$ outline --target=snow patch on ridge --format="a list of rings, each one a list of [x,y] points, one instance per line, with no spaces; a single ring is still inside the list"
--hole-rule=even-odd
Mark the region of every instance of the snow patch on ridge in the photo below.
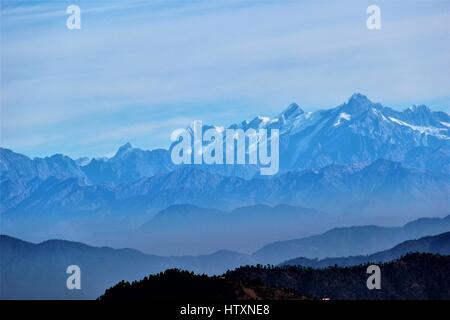
[[[399,125],[406,126],[412,129],[412,130],[420,132],[421,134],[425,134],[432,135],[439,137],[439,138],[448,140],[450,138],[446,136],[441,134],[442,131],[447,131],[447,129],[442,129],[433,127],[429,127],[412,125],[393,117],[389,117],[390,120],[395,123]]]
[[[347,113],[343,112],[341,112],[338,117],[337,121],[332,125],[335,126],[339,126],[342,122],[342,120],[349,121],[351,119],[351,115]]]

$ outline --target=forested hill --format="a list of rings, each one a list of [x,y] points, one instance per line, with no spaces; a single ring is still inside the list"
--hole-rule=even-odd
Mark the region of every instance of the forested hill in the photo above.
[[[450,256],[445,256],[433,254],[413,253],[391,262],[381,264],[381,290],[369,290],[365,284],[369,276],[366,272],[368,264],[351,267],[332,267],[324,269],[316,269],[293,266],[274,267],[270,266],[254,266],[240,267],[221,276],[211,277],[173,269],[132,283],[122,282],[107,290],[100,300],[142,299],[157,300],[184,300],[188,301],[199,300],[207,301],[260,299],[271,300],[304,299],[308,298],[317,299],[327,298],[334,299],[450,299]]]

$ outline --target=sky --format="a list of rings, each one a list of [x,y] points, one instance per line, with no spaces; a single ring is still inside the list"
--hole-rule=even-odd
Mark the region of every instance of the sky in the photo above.
[[[168,147],[173,129],[185,127],[194,120],[225,126],[258,116],[275,116],[294,101],[307,111],[334,107],[344,102],[355,92],[361,92],[372,100],[397,109],[402,109],[415,104],[425,104],[435,110],[450,111],[450,0],[391,1],[304,1],[226,0],[204,1],[96,1],[92,0],[46,1],[2,0],[0,9],[1,27],[1,48],[0,145],[32,157],[62,153],[75,158],[83,156],[94,157],[113,155],[119,146],[127,142],[144,149]],[[81,30],[68,30],[66,8],[73,3],[81,8]],[[381,8],[381,30],[368,30],[366,9],[372,3]]]

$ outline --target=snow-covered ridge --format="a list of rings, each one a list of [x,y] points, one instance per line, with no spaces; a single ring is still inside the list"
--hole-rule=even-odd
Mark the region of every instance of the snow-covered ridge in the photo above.
[[[346,103],[332,109],[324,110],[320,110],[313,112],[305,112],[295,103],[290,104],[285,110],[276,117],[272,118],[265,116],[259,116],[250,121],[245,121],[239,124],[235,124],[229,127],[246,129],[249,128],[264,128],[269,129],[274,128],[279,129],[281,134],[287,134],[292,135],[316,126],[320,123],[325,122],[329,123],[328,129],[340,129],[344,123],[351,124],[351,128],[356,128],[361,125],[366,127],[370,125],[368,120],[377,121],[384,128],[400,126],[410,129],[419,134],[431,135],[439,139],[449,139],[450,115],[444,112],[434,112],[424,105],[414,106],[408,108],[402,111],[397,111],[388,107],[385,107],[378,103],[374,103],[365,96],[356,92],[350,97]],[[326,123],[322,123],[321,127],[327,127]],[[369,113],[373,116],[371,119]]]
[[[327,155],[325,159],[319,160],[318,167],[322,162],[331,163],[343,161],[342,159],[334,159],[336,153],[341,154],[340,158],[348,158],[344,163],[351,162],[358,157],[356,149],[361,148],[360,152],[365,152],[366,161],[380,157],[397,160],[402,160],[402,156],[411,146],[436,148],[450,140],[450,115],[442,111],[433,111],[424,105],[415,106],[399,111],[393,109],[371,101],[365,96],[361,94],[353,94],[346,102],[334,108],[309,112],[305,112],[297,103],[292,103],[283,111],[273,118],[263,115],[257,116],[250,121],[246,120],[227,127],[205,125],[205,129],[214,128],[221,134],[225,135],[226,129],[241,129],[245,131],[249,129],[278,129],[282,139],[281,148],[287,152],[281,156],[285,159],[290,159],[291,164],[304,161],[299,157],[308,158],[313,158],[328,151],[321,149],[325,145],[329,146],[330,140],[339,139],[334,143],[336,150],[334,155]],[[360,146],[353,146],[355,151],[345,144],[351,143],[349,137],[358,135]],[[365,151],[371,144],[386,144],[375,147]],[[380,151],[387,145],[392,151]],[[397,148],[402,151],[393,151]],[[372,150],[376,150],[374,155]]]
[[[393,117],[389,117],[390,120],[395,123],[402,126],[405,126],[419,132],[423,134],[433,135],[442,139],[450,139],[450,137],[448,137],[448,129],[446,128],[439,128],[428,126],[419,126],[410,124]],[[444,134],[447,133],[447,135]]]

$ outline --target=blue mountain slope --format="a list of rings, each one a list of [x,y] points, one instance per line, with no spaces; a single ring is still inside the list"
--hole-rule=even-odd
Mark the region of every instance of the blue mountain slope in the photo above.
[[[383,160],[379,160],[367,166],[328,166],[318,170],[294,171],[270,178],[255,178],[248,180],[237,177],[224,176],[199,169],[195,167],[182,167],[177,170],[117,186],[95,185],[87,185],[78,179],[63,179],[51,178],[44,180],[32,180],[27,186],[32,185],[27,196],[11,208],[6,207],[7,211],[26,210],[30,212],[44,210],[76,208],[77,203],[92,201],[93,206],[113,209],[132,208],[155,212],[171,205],[188,203],[201,206],[230,209],[236,207],[264,203],[272,205],[282,203],[327,209],[333,208],[337,210],[344,208],[351,209],[351,205],[360,205],[359,210],[376,201],[389,207],[392,201],[399,204],[411,201],[423,201],[427,204],[433,200],[436,205],[446,203],[449,184],[446,175],[421,171],[403,167],[400,163]]]
[[[379,264],[397,259],[409,253],[415,252],[426,253],[431,253],[445,255],[450,255],[450,232],[446,232],[438,235],[425,237],[415,240],[409,240],[401,243],[390,249],[364,256],[355,256],[334,258],[314,259],[303,258],[303,257],[292,259],[282,263],[282,265],[301,265],[306,267],[321,268],[331,267],[336,265],[341,266],[350,266],[369,263],[374,263]]]
[[[136,250],[128,249],[114,249],[106,247],[92,247],[82,243],[59,240],[51,240],[36,244],[0,234],[0,299],[95,299],[107,288],[122,280],[136,280],[153,273],[176,267],[194,271],[199,273],[218,274],[235,267],[252,263],[252,258],[247,255],[222,250],[208,255],[199,256],[165,257],[144,254]],[[68,266],[74,264],[78,265],[82,273],[82,290],[68,290],[66,286],[67,275],[66,270]]]
[[[170,158],[169,151],[162,149],[158,149],[150,151],[146,151],[133,147],[128,143],[119,148],[116,154],[111,159],[102,159],[98,160],[94,159],[88,164],[82,168],[85,173],[92,183],[107,183],[120,184],[135,181],[144,177],[150,177],[155,175],[172,171],[175,167]]]
[[[390,220],[449,212],[449,182],[446,175],[405,168],[398,163],[383,160],[379,160],[365,167],[353,166],[330,166],[317,170],[293,171],[270,178],[260,178],[246,179],[215,174],[192,167],[184,167],[168,173],[141,179],[132,183],[120,185],[88,185],[74,178],[60,180],[52,177],[45,180],[35,179],[25,184],[25,191],[11,196],[7,199],[2,199],[2,217],[4,230],[17,235],[24,235],[20,229],[26,229],[32,233],[52,230],[54,236],[61,234],[79,235],[94,231],[94,227],[105,231],[122,228],[132,228],[148,220],[159,211],[171,206],[187,204],[230,211],[234,208],[262,204],[273,206],[283,204],[313,208],[330,213],[330,215],[317,217],[316,225],[324,224],[326,219],[343,215],[357,216],[360,222],[363,217],[391,216]],[[14,187],[11,180],[3,180],[2,187]],[[255,222],[259,219],[264,222],[262,214]],[[254,224],[249,224],[250,230]]]
[[[257,251],[254,256],[262,260],[274,263],[279,263],[285,260],[298,257],[311,258],[342,257],[354,255],[367,254],[387,249],[403,241],[417,238],[429,235],[434,235],[450,231],[450,215],[443,218],[424,218],[416,220],[399,227],[362,226],[356,227],[335,228],[319,235],[286,241],[281,241],[268,244]]]

